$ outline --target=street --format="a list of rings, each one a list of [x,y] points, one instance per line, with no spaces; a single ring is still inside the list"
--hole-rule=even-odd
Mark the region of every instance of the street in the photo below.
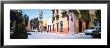
[[[45,32],[40,33],[42,32],[28,32],[28,39],[92,39],[92,36],[90,35],[85,35],[84,33],[74,34],[73,35],[67,34],[63,34],[55,33],[47,32],[49,33]]]

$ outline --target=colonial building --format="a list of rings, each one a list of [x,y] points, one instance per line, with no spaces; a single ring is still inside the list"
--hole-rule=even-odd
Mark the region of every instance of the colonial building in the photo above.
[[[66,10],[62,9],[64,10],[58,9],[54,9],[56,10],[52,10],[53,14],[52,18],[51,31],[52,32],[60,33],[65,34],[72,34],[81,33],[85,31],[86,29],[94,26],[93,23],[95,21],[92,21],[96,18],[95,11],[96,10]]]
[[[47,32],[47,20],[43,20],[43,31],[46,32]]]
[[[53,12],[52,23],[51,28],[52,26],[52,32],[56,32],[66,34],[70,33],[71,34],[77,33],[78,32],[77,28],[78,30],[78,25],[77,25],[78,24],[76,16],[75,13],[78,13],[73,11],[75,10],[59,10],[55,9],[57,10],[52,10]],[[75,22],[76,23],[77,23],[76,25]]]
[[[78,22],[79,24],[78,20],[79,21],[78,19],[79,13],[77,10],[70,10],[66,11],[68,12],[68,27],[69,25],[68,29],[70,34],[75,34],[79,32],[78,30],[79,28]]]
[[[89,27],[91,27],[95,26],[94,23],[95,19],[97,19],[96,16],[95,12],[96,14],[96,10],[90,10],[89,13],[89,15],[91,19],[89,23]]]
[[[47,21],[47,32],[51,32],[51,28],[52,22],[51,24],[52,20],[52,17],[49,17]]]

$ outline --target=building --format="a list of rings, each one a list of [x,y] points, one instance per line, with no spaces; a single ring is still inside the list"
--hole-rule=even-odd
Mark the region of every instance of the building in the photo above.
[[[46,32],[47,32],[47,20],[43,20],[43,31]]]
[[[51,32],[52,29],[51,28],[52,22],[51,24],[52,20],[52,17],[49,17],[47,21],[47,32]]]
[[[75,34],[79,32],[78,30],[79,26],[78,24],[79,22],[78,23],[79,19],[78,21],[79,12],[76,10],[69,10],[67,11],[68,13],[68,27],[69,25],[68,29],[70,34]]]
[[[94,22],[96,18],[97,20],[95,12],[97,11],[95,10],[90,10],[89,13],[89,15],[91,19],[89,23],[89,27],[93,27],[94,26]]]
[[[64,10],[59,9],[56,9],[52,10],[53,14],[52,18],[51,31],[51,32],[65,34],[70,34],[83,33],[86,29],[94,26],[93,22],[95,22],[92,20],[96,19],[95,10],[66,10],[62,9]]]
[[[52,22],[52,26],[51,24],[52,30],[52,32],[65,33],[69,32],[68,31],[68,27],[67,18],[61,18],[65,16],[62,16],[61,12],[63,11],[61,10],[51,10],[53,11]],[[63,32],[63,28],[65,31],[66,32]],[[65,27],[64,25],[65,23]]]
[[[51,28],[52,26],[52,32],[56,32],[64,34],[69,34],[67,33],[72,34],[73,34],[79,31],[77,30],[78,26],[77,23],[78,25],[78,23],[75,13],[77,13],[73,11],[75,10],[61,10],[55,9],[57,10],[52,10],[53,12],[52,23]],[[76,22],[77,24],[73,23]],[[74,25],[75,25],[75,26],[74,27]],[[76,29],[75,30],[75,28],[76,28]]]

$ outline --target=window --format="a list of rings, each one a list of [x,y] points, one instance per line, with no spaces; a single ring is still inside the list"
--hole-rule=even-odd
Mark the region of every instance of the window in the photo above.
[[[48,32],[49,30],[49,24],[48,26]]]
[[[55,17],[52,17],[52,24],[53,22],[54,20],[55,22]]]
[[[59,25],[58,27],[59,23],[55,23],[57,24],[57,31],[58,33]]]
[[[56,20],[58,20],[59,19],[59,15],[56,15]]]
[[[73,22],[73,18],[71,18],[72,23]]]
[[[62,10],[62,14],[61,12],[62,16],[62,18],[69,16],[67,15],[67,11],[66,10]]]
[[[50,26],[50,33],[51,31],[51,24]]]
[[[54,23],[53,25],[53,32],[54,30]]]
[[[61,30],[59,31],[63,32],[63,21],[61,21],[60,24],[60,28]]]

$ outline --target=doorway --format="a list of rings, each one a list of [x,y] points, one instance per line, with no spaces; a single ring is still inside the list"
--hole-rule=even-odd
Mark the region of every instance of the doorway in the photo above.
[[[59,29],[59,23],[55,23],[57,24],[57,33]]]
[[[80,19],[79,24],[79,31],[81,34],[82,30],[82,21]]]

